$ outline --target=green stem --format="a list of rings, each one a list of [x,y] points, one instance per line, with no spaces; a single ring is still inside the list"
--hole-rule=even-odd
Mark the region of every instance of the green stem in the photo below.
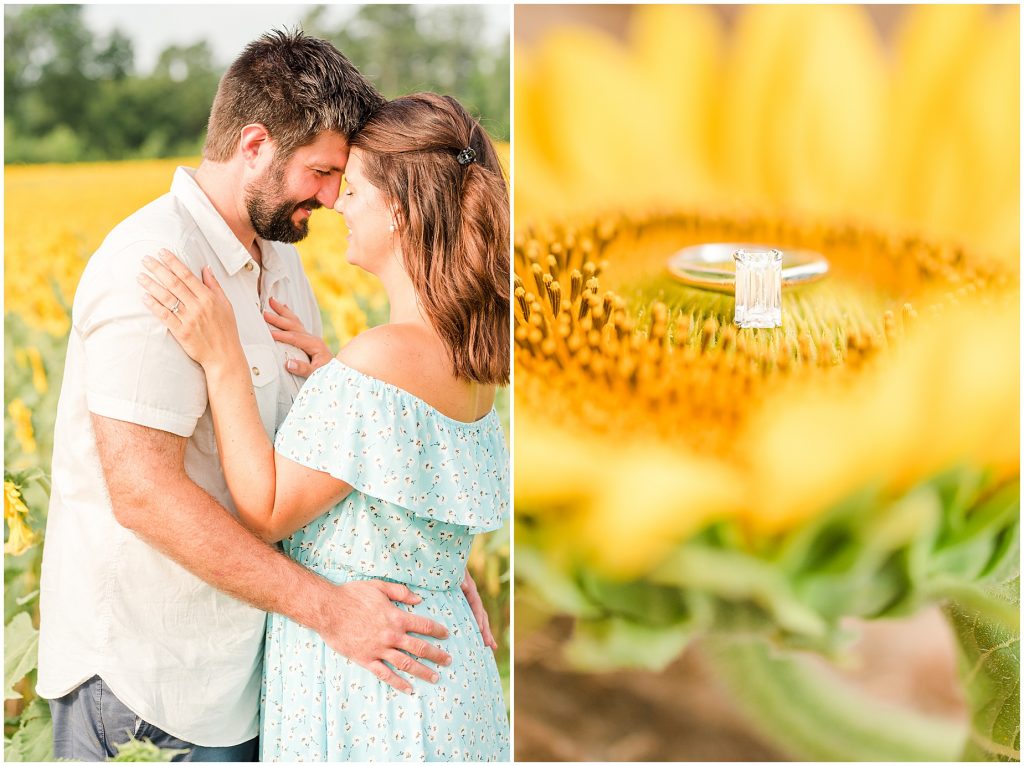
[[[878,701],[795,655],[775,652],[762,640],[716,638],[704,645],[718,675],[732,691],[733,697],[763,736],[791,756],[806,760],[829,761],[954,761],[963,746],[965,735],[963,729],[945,720],[925,716]]]

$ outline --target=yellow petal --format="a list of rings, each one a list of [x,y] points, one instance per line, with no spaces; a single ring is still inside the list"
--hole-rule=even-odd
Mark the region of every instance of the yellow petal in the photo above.
[[[674,451],[634,443],[625,447],[610,445],[594,468],[605,475],[599,491],[593,498],[589,514],[579,520],[579,542],[595,565],[611,576],[626,579],[642,575],[657,565],[683,541],[712,522],[738,513],[742,499],[739,477],[723,464]]]
[[[763,532],[780,531],[833,505],[857,490],[870,486],[904,489],[960,464],[994,468],[1003,478],[1014,473],[1019,460],[1019,313],[1015,298],[986,304],[972,302],[948,311],[910,334],[887,360],[848,383],[830,384],[819,379],[812,385],[793,385],[766,402],[762,412],[751,424],[741,443],[756,445],[752,452],[750,479],[758,500],[750,504],[747,518],[752,527]]]
[[[28,509],[21,498],[20,492],[17,486],[11,481],[4,481],[4,517],[5,521],[10,522],[19,517],[23,517],[28,513]]]
[[[864,11],[851,6],[752,6],[743,13],[731,42],[730,59],[722,100],[723,108],[722,139],[718,153],[724,181],[744,200],[778,209],[784,207],[819,214],[847,212],[871,193],[879,167],[885,80],[882,51]]]
[[[8,410],[15,427],[15,436],[24,454],[34,454],[37,450],[31,418],[31,412],[20,398],[15,398],[8,404]]]
[[[650,83],[656,95],[657,118],[668,130],[670,137],[657,148],[664,153],[664,168],[678,168],[679,175],[672,178],[662,171],[667,181],[675,180],[678,186],[670,191],[675,204],[705,203],[718,192],[714,187],[711,148],[719,129],[719,103],[721,82],[722,32],[716,15],[704,6],[666,5],[642,5],[634,8],[631,24],[630,44],[638,69],[638,77]],[[646,127],[637,121],[627,141],[640,141]],[[658,165],[650,169],[658,175]]]
[[[634,577],[655,567],[681,541],[713,521],[737,513],[742,498],[740,478],[721,463],[697,457],[686,452],[647,443],[616,444],[546,426],[535,414],[517,412],[515,473],[517,513],[542,514],[552,555],[561,560],[575,554],[613,578]]]
[[[4,551],[5,555],[17,556],[22,554],[38,542],[38,536],[26,525],[22,519],[18,518],[12,522],[8,522],[9,535],[7,540],[4,545]]]
[[[514,118],[515,146],[515,190],[517,215],[521,216],[544,210],[548,199],[564,197],[565,190],[573,181],[562,169],[561,159],[552,146],[550,116],[544,106],[542,95],[542,82],[530,50],[517,45],[515,59],[515,113]]]
[[[1017,259],[1019,235],[1019,9],[1007,7],[996,12],[982,6],[915,6],[908,14],[896,43],[897,72],[892,97],[888,162],[891,173],[880,199],[896,220],[923,225],[935,236],[961,238],[1015,264]]]
[[[18,487],[12,481],[4,481],[4,519],[9,531],[9,535],[3,549],[6,555],[19,555],[23,553],[38,541],[38,537],[27,525],[25,520],[28,513],[28,509],[21,497]]]

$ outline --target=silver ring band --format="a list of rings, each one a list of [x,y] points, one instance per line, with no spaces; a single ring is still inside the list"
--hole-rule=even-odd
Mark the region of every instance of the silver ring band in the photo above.
[[[180,299],[177,299],[173,307],[170,308],[171,313],[177,315],[180,309],[181,302]]]
[[[670,257],[668,263],[669,272],[676,278],[691,287],[730,294],[735,293],[735,264],[733,256],[739,250],[753,251],[778,250],[782,253],[782,287],[797,287],[822,279],[829,271],[828,261],[822,254],[808,250],[779,248],[762,244],[724,243],[707,243],[684,248]]]

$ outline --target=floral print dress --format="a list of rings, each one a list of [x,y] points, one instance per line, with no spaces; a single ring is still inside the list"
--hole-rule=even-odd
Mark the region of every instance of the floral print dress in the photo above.
[[[450,419],[410,393],[332,360],[309,377],[274,440],[277,453],[310,468],[329,473],[355,488],[342,502],[282,542],[287,555],[334,583],[377,578],[403,582],[424,599],[417,606],[399,605],[446,625],[450,637],[438,642],[453,658],[447,668],[422,660],[441,675],[436,685],[412,677],[414,693],[407,696],[378,680],[372,673],[330,649],[315,632],[275,613],[268,616],[261,704],[261,761],[509,761],[509,727],[494,655],[484,643],[461,588],[473,535],[500,527],[509,507],[508,453],[496,411],[471,424]]]

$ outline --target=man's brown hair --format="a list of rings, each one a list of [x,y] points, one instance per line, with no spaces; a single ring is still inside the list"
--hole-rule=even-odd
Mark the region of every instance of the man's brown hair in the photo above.
[[[420,93],[390,101],[376,111],[350,144],[364,152],[363,172],[396,208],[405,268],[413,283],[421,305],[448,350],[455,375],[460,378],[487,384],[507,384],[509,379],[510,341],[509,287],[510,276],[509,193],[494,146],[484,130],[454,98],[430,93]]]
[[[203,154],[206,159],[217,162],[228,161],[237,150],[241,130],[245,125],[258,123],[267,128],[280,158],[287,158],[295,149],[310,143],[323,131],[335,131],[351,139],[372,112],[384,103],[383,97],[332,44],[296,31],[271,31],[249,44],[222,77],[212,106]]]

